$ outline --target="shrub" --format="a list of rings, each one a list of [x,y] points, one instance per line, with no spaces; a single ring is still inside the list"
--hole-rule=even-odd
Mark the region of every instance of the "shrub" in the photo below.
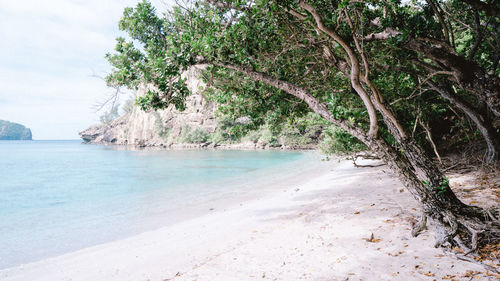
[[[222,116],[217,119],[218,126],[217,131],[220,135],[224,142],[239,142],[253,127],[253,123],[249,119],[244,122],[238,122],[232,118],[228,116]],[[237,119],[242,119],[241,117]]]
[[[260,132],[260,136],[259,141],[269,145],[269,146],[274,147],[279,146],[278,138],[272,132],[269,128],[268,126],[264,126],[261,130]]]
[[[99,117],[101,122],[105,124],[108,124],[120,116],[119,115],[118,111],[119,109],[119,104],[116,104],[114,105],[106,111]]]
[[[210,134],[209,139],[209,141],[215,144],[227,143],[227,140],[223,135],[220,130],[216,130],[214,133]]]
[[[203,143],[208,141],[209,137],[209,133],[203,129],[201,128],[195,128],[193,131],[190,126],[186,125],[182,130],[180,137],[180,141],[183,143]]]
[[[135,100],[135,96],[133,96],[126,100],[122,108],[124,113],[126,114],[130,114],[133,111],[134,107]]]
[[[363,144],[343,130],[335,126],[331,126],[324,130],[321,136],[321,140],[318,146],[321,151],[327,155],[338,154],[343,154],[365,150],[367,149]]]
[[[159,113],[155,111],[156,112],[153,112],[155,118],[154,127],[155,133],[162,138],[166,140],[168,138],[170,131],[167,127],[166,129],[162,121],[161,117]]]
[[[244,140],[249,141],[255,143],[257,143],[261,137],[261,133],[260,130],[252,130],[254,131],[250,131],[244,138]]]

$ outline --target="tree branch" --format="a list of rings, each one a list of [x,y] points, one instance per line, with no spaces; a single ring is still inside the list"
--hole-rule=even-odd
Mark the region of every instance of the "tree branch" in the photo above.
[[[487,145],[488,149],[488,162],[492,162],[500,156],[498,150],[500,147],[499,139],[495,132],[495,129],[489,124],[485,120],[486,118],[482,116],[467,102],[451,92],[452,91],[445,88],[447,87],[440,86],[430,81],[425,82],[430,86],[444,98],[450,101],[451,104],[457,107],[461,110],[471,119],[483,136]]]
[[[381,32],[373,33],[369,34],[364,37],[363,38],[364,41],[369,41],[386,40],[392,37],[395,37],[402,34],[402,33],[392,28],[388,27],[387,27]],[[377,27],[382,27],[379,17],[378,17],[371,21],[370,20],[370,24]]]
[[[474,11],[475,30],[476,36],[474,44],[470,51],[469,55],[468,53],[468,58],[469,60],[473,59],[476,52],[481,42],[483,37],[482,34],[480,27],[480,21],[479,14],[477,10]]]
[[[329,110],[326,104],[320,102],[306,91],[306,90],[292,83],[277,79],[265,73],[256,71],[249,67],[245,66],[226,63],[214,62],[209,62],[213,65],[241,72],[256,81],[272,86],[289,94],[303,101],[316,113],[320,115],[328,121],[351,134],[357,138],[362,142],[366,144],[368,140],[366,136],[366,132],[361,128],[348,123],[347,121],[335,119]]]
[[[485,3],[480,0],[460,0],[470,5],[472,7],[479,10],[483,11],[488,16],[500,17],[500,8],[498,2],[499,1],[492,1],[492,4]]]
[[[242,12],[248,9],[248,7],[242,6],[236,6],[232,4],[215,0],[208,0],[204,1],[219,8],[226,9],[231,9],[239,11],[243,11]]]
[[[306,20],[307,18],[308,17],[292,9],[287,9],[287,12],[294,16],[300,20]]]
[[[433,140],[431,132],[429,127],[427,123],[425,123],[421,120],[419,120],[420,125],[423,127],[426,132],[427,136],[427,137],[429,141],[430,142],[435,154],[437,157],[440,163],[442,164],[442,161],[437,149],[437,148]]]
[[[420,83],[409,96],[412,97],[423,85],[433,77],[437,75],[453,75],[453,73],[448,71],[437,71],[433,73],[432,73],[429,75],[421,82]]]
[[[352,86],[356,92],[361,98],[368,112],[370,121],[370,128],[368,133],[370,137],[376,137],[378,133],[378,118],[376,114],[375,108],[367,92],[363,88],[359,80],[360,76],[359,61],[351,48],[342,37],[339,36],[336,32],[325,26],[319,14],[314,7],[303,1],[299,1],[299,6],[309,12],[313,17],[319,30],[323,32],[329,36],[339,44],[344,50],[347,54],[351,63],[350,80]]]
[[[442,28],[444,38],[449,45],[450,39],[449,33],[448,31],[448,27],[447,27],[441,14],[433,1],[434,0],[427,0],[428,5],[429,4],[436,15],[437,16]]]
[[[243,73],[247,75],[256,81],[262,82],[266,84],[274,87],[285,92],[294,96],[302,100],[308,104],[310,108],[321,114],[324,118],[331,119],[331,115],[328,110],[325,104],[318,102],[313,96],[309,94],[303,89],[289,82],[283,81],[272,77],[265,73],[255,71],[249,67],[238,65],[232,64],[228,64],[215,62],[214,65],[238,71]]]

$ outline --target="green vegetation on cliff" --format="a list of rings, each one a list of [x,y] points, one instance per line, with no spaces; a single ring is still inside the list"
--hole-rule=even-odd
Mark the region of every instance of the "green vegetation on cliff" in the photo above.
[[[268,120],[263,123],[258,125],[252,124],[249,118],[241,118],[234,120],[227,114],[216,112],[220,116],[217,118],[218,128],[214,133],[210,134],[203,132],[193,131],[182,141],[196,143],[202,140],[218,144],[223,143],[228,144],[233,143],[248,142],[259,143],[267,147],[279,147],[284,146],[290,148],[318,148],[327,155],[360,151],[366,149],[364,145],[341,130],[325,121],[318,115],[314,113],[308,113],[303,116],[294,119],[279,123],[275,123]],[[201,135],[205,136],[203,138],[199,137]]]

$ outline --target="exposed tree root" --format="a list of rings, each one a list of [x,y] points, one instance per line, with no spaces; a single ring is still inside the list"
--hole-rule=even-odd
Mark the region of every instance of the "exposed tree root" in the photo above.
[[[500,246],[500,224],[497,216],[498,210],[496,209],[484,210],[480,208],[466,205],[461,207],[461,211],[444,211],[439,214],[426,212],[414,226],[412,230],[412,235],[417,236],[425,229],[428,221],[431,223],[433,231],[436,237],[435,247],[442,247],[453,253],[457,258],[462,260],[476,263],[493,272],[500,273],[499,269],[482,261],[489,259],[480,256],[477,251],[481,248],[487,248],[489,244],[494,248]],[[498,263],[498,257],[495,258]]]
[[[459,225],[454,215],[453,216],[450,212],[446,212],[446,213],[440,220],[441,227],[437,227],[436,236],[436,242],[434,246],[436,248],[443,246],[447,242],[451,244],[453,243],[453,239],[457,234],[459,229]]]
[[[500,273],[500,270],[487,264],[480,260],[475,259],[472,257],[467,256],[465,255],[453,253],[456,258],[460,260],[466,261],[477,264],[483,267],[487,270],[497,273]]]
[[[413,237],[416,237],[425,230],[427,229],[427,215],[423,214],[422,215],[419,220],[413,227],[411,233]]]
[[[484,209],[485,214],[492,220],[490,221],[499,222],[500,222],[500,209],[494,208]]]
[[[466,251],[466,252],[470,252],[470,250],[463,242],[460,238],[461,237],[455,237],[454,240],[460,248],[458,249],[462,249]]]

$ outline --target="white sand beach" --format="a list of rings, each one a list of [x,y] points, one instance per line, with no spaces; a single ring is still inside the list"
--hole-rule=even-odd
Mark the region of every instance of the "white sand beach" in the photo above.
[[[484,272],[483,268],[447,255],[440,249],[433,248],[433,239],[428,232],[416,238],[410,236],[411,219],[417,212],[417,204],[386,168],[354,168],[351,161],[343,161],[339,163],[330,163],[325,172],[262,197],[222,209],[208,210],[205,215],[121,240],[99,245],[56,257],[0,271],[0,280],[6,281],[21,280],[51,281],[64,280],[138,280],[214,280],[434,280],[470,280],[474,271]],[[482,280],[496,280],[486,275],[482,275]]]

